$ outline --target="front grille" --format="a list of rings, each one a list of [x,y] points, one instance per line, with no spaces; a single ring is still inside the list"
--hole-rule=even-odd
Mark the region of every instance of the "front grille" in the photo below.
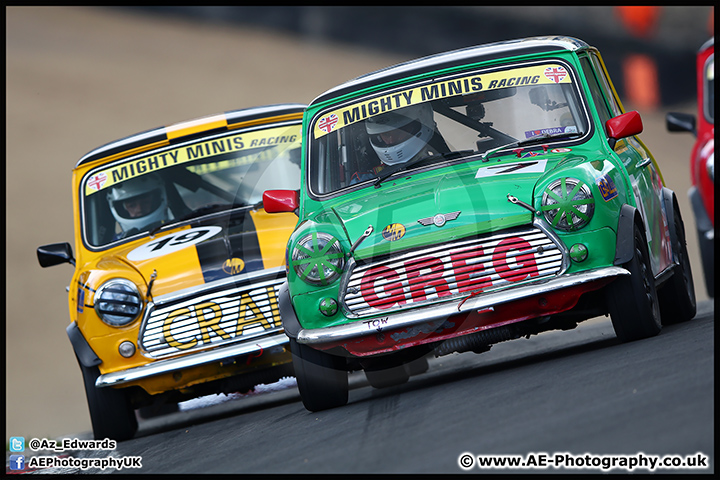
[[[351,273],[342,300],[347,311],[356,316],[365,316],[398,310],[476,293],[498,290],[517,284],[553,277],[560,273],[563,267],[563,254],[558,245],[539,228],[523,228],[504,231],[500,233],[443,245],[398,255],[382,261],[356,267]]]
[[[139,336],[140,345],[147,355],[155,359],[206,348],[220,344],[241,341],[279,331],[282,327],[277,302],[277,292],[285,277],[239,285],[232,283],[222,288],[173,298],[169,301],[151,306],[144,320]]]

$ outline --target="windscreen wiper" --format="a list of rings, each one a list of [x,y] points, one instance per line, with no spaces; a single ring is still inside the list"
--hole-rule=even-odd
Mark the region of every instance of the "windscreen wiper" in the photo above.
[[[550,134],[546,133],[528,138],[529,139],[520,140],[488,150],[482,154],[482,161],[487,161],[489,156],[499,151],[514,147],[519,147],[541,143],[549,139],[556,139],[566,137],[570,138],[582,136],[584,133],[570,132],[560,133]]]
[[[446,160],[461,157],[473,153],[473,150],[463,150],[461,151],[453,151],[438,155],[430,155],[414,159],[408,162],[394,165],[383,169],[376,178],[373,183],[376,188],[380,187],[381,182],[385,181],[389,177],[401,171],[406,170],[420,163],[431,160],[440,160],[438,159]]]

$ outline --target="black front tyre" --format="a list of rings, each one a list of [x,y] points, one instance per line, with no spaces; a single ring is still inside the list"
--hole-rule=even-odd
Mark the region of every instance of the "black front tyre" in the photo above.
[[[696,299],[689,255],[687,249],[684,227],[679,210],[675,209],[674,214],[674,228],[676,233],[672,248],[673,252],[677,255],[679,264],[675,266],[672,277],[661,287],[659,294],[662,324],[667,325],[688,321],[696,315]]]
[[[623,265],[632,275],[618,278],[605,290],[607,302],[614,330],[618,338],[623,342],[627,342],[657,335],[661,330],[662,326],[656,287],[650,264],[647,244],[639,227],[634,225],[634,256],[630,261]]]
[[[334,356],[299,343],[293,337],[289,341],[293,359],[293,365],[300,395],[304,406],[308,410],[314,412],[345,405],[348,401],[348,373],[346,367],[346,360],[342,357]]]
[[[80,364],[84,382],[86,394],[93,430],[94,438],[100,440],[108,438],[120,441],[132,438],[138,430],[137,418],[124,389],[115,389],[111,387],[97,388],[94,383],[100,374],[98,366],[86,367]]]

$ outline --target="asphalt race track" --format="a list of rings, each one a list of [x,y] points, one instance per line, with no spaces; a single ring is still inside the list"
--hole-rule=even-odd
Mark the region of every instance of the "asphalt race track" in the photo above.
[[[693,104],[641,113],[645,128],[640,137],[655,155],[667,185],[677,193],[686,228],[698,300],[698,316],[689,322],[664,328],[658,337],[620,345],[607,318],[593,319],[568,332],[553,332],[500,344],[480,356],[468,353],[431,359],[429,372],[413,378],[405,385],[377,391],[368,386],[362,373],[352,375],[349,405],[316,414],[304,410],[295,387],[144,421],[136,438],[122,443],[112,452],[65,452],[78,457],[141,456],[143,468],[123,473],[464,473],[457,462],[461,454],[498,455],[569,452],[574,455],[708,455],[710,467],[700,470],[660,470],[656,472],[714,473],[714,306],[705,293],[693,220],[686,193],[689,187],[688,157],[694,138],[689,134],[667,134],[663,120],[667,110],[695,113]],[[307,102],[338,83],[408,58],[254,30],[141,17],[106,9],[67,7],[8,7],[6,25],[6,436],[89,438],[90,423],[80,374],[64,329],[69,324],[66,289],[73,270],[68,264],[42,270],[34,253],[39,245],[73,240],[71,170],[78,158],[96,146],[151,128],[232,109],[272,103]],[[555,473],[553,468],[532,470],[520,468],[500,472]],[[114,473],[116,469],[90,470],[85,473]],[[566,471],[602,474],[600,469]],[[470,473],[491,473],[473,466]]]
[[[403,385],[377,391],[368,385],[362,373],[352,373],[348,406],[313,414],[302,407],[296,387],[146,421],[135,439],[121,443],[111,454],[114,458],[142,456],[142,473],[200,474],[224,473],[462,473],[457,461],[461,454],[490,455],[571,455],[576,457],[622,455],[638,458],[674,456],[694,458],[699,452],[709,457],[706,470],[656,469],[656,473],[706,473],[714,471],[713,455],[713,311],[707,301],[692,322],[666,328],[658,337],[625,345],[616,339],[609,320],[593,319],[568,332],[550,332],[497,345],[485,354],[456,354],[430,360],[430,370]],[[520,468],[504,472],[556,473],[560,470]],[[600,469],[564,469],[566,473],[605,473]],[[78,452],[77,457],[100,458],[109,454]],[[504,470],[482,470],[475,466],[473,473],[497,473]],[[646,473],[650,470],[636,467],[632,473]],[[610,473],[627,473],[618,467]]]

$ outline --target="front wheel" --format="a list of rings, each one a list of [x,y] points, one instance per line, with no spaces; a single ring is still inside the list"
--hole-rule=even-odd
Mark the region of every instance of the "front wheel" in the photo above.
[[[138,422],[125,390],[110,387],[96,388],[95,383],[100,374],[98,366],[86,367],[80,364],[84,382],[88,406],[95,439],[100,440],[108,438],[120,441],[132,438],[138,429]]]
[[[606,299],[612,322],[616,335],[622,342],[626,342],[658,335],[662,327],[655,283],[650,264],[647,244],[640,228],[636,224],[633,231],[634,243],[634,254],[632,259],[622,266],[632,274],[615,280],[606,290]]]
[[[299,343],[293,337],[289,341],[293,359],[293,365],[300,395],[306,409],[313,412],[333,408],[347,404],[348,400],[348,376],[345,358],[328,354]]]

